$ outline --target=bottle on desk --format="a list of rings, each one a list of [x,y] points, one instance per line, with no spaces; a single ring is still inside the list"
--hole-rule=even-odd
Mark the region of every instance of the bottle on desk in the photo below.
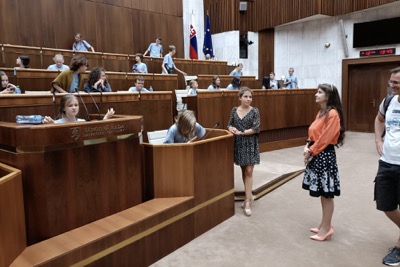
[[[15,89],[15,94],[21,94],[21,90],[19,86],[17,85]]]
[[[16,123],[23,124],[41,124],[44,118],[43,116],[39,115],[17,115],[16,118]]]
[[[150,93],[151,92],[153,92],[153,87],[151,85],[149,88]]]

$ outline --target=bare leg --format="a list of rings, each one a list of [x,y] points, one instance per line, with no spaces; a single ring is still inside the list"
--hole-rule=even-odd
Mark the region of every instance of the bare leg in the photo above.
[[[400,212],[397,208],[396,210],[385,212],[385,213],[389,219],[393,222],[400,228]],[[396,245],[398,247],[400,247],[400,236],[399,238]]]
[[[250,208],[250,201],[252,197],[252,193],[253,177],[253,172],[254,166],[252,165],[249,165],[245,166],[241,166],[242,174],[242,178],[244,183],[245,191],[246,206],[246,208]]]
[[[320,225],[320,229],[318,233],[319,236],[324,236],[330,229],[332,224],[332,220],[334,209],[334,199],[332,198],[326,198],[322,196],[321,196],[322,216],[321,224]]]

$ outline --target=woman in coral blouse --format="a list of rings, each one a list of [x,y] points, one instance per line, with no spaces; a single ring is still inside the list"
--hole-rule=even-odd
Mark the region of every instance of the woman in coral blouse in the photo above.
[[[302,186],[304,190],[308,190],[311,197],[320,197],[322,209],[322,218],[318,227],[312,228],[309,230],[315,234],[309,238],[319,241],[323,241],[330,238],[334,232],[332,225],[332,220],[334,208],[334,196],[340,196],[340,182],[334,145],[338,147],[342,145],[344,140],[345,133],[341,101],[336,87],[331,84],[320,84],[316,96],[316,103],[320,105],[321,109],[318,113],[314,121],[310,126],[308,130],[308,139],[307,144],[304,149],[304,161],[306,165],[305,173]]]

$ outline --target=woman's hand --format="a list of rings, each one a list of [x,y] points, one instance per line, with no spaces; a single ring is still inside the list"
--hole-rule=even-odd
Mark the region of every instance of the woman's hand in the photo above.
[[[110,108],[109,110],[108,108],[108,111],[106,115],[104,116],[103,120],[106,120],[112,118],[112,117],[115,113],[116,112],[112,109],[114,108]]]
[[[244,132],[242,132],[238,130],[234,127],[230,127],[229,126],[228,131],[235,135],[244,135]]]
[[[54,123],[54,120],[50,117],[49,116],[45,116],[43,120],[42,121],[43,124],[47,124]]]

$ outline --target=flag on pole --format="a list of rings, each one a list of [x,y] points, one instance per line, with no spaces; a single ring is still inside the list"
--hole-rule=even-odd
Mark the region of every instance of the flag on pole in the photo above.
[[[213,49],[211,32],[210,27],[210,21],[208,13],[208,11],[207,10],[205,29],[204,40],[203,51],[204,55],[210,54],[211,58],[215,57],[214,56]]]
[[[192,13],[192,22],[190,26],[190,58],[193,59],[198,59],[198,55],[197,42],[196,32],[195,28],[193,12]]]

